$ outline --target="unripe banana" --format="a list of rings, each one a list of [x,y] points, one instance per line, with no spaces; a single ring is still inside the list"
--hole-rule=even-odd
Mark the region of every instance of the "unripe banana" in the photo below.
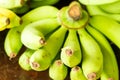
[[[120,11],[120,1],[117,1],[109,4],[99,5],[99,7],[104,11],[110,13],[114,13],[112,14],[116,13],[114,14],[118,13],[119,15]]]
[[[26,25],[35,21],[49,18],[57,18],[58,11],[59,11],[56,7],[52,6],[40,6],[40,7],[33,9],[27,13],[25,14],[21,17],[22,19],[22,23],[19,30],[22,31]],[[48,13],[49,11],[49,15]]]
[[[46,42],[46,45],[39,49],[31,56],[30,60],[30,64],[33,70],[39,71],[43,71],[47,69],[48,69],[48,68],[51,64],[54,58],[55,58],[61,47],[65,38],[65,37],[67,30],[67,29],[62,26],[63,27],[61,27],[51,34],[48,38]]]
[[[30,63],[30,58],[35,51],[30,49],[26,49],[22,54],[21,56],[20,54],[19,61],[18,62],[21,68],[28,71],[32,69],[31,68],[29,61]]]
[[[103,71],[100,78],[102,79],[100,80],[110,80],[108,79],[112,80],[110,79],[115,80],[119,80],[119,73],[118,66],[115,54],[110,44],[103,34],[101,33],[97,30],[90,26],[85,27],[87,28],[87,30],[94,38],[99,44],[101,48],[103,55]]]
[[[116,21],[120,22],[120,14],[113,14],[107,13],[100,8],[99,6],[93,5],[87,5],[86,8],[87,6],[87,10],[90,15],[90,16],[97,15],[103,15],[111,18],[116,20]]]
[[[26,1],[27,0],[0,0],[0,7],[11,9],[18,7],[19,7],[23,6]]]
[[[6,26],[6,28],[10,28],[15,27],[20,25],[21,19],[18,15],[17,15],[11,10],[4,8],[0,8],[0,14],[5,16],[9,18],[9,25]]]
[[[40,6],[49,5],[53,5],[57,3],[58,2],[60,1],[58,0],[33,0],[31,1],[30,2],[30,8],[36,8]]]
[[[9,18],[1,14],[0,15],[0,31],[1,31],[5,30],[7,25],[9,25],[10,21]]]
[[[63,80],[67,77],[68,71],[67,65],[66,67],[63,62],[61,61],[63,60],[57,59],[59,60],[55,60],[51,65],[49,68],[49,75],[51,79],[56,80]]]
[[[17,30],[17,27],[13,27],[15,28],[11,28],[8,32],[6,36],[4,44],[4,48],[6,53],[10,59],[16,57],[20,50],[22,46],[22,44],[20,38],[21,33]]]
[[[97,16],[92,16],[90,19],[90,25],[91,25],[102,33],[115,44],[116,44],[116,47],[117,45],[120,49],[120,38],[118,34],[120,34],[120,24],[116,21],[115,20],[108,17],[107,17],[100,15],[95,15]]]
[[[83,73],[82,69],[78,66],[73,66],[75,67],[71,68],[70,73],[70,80],[87,80],[84,74]]]
[[[111,3],[118,1],[120,0],[88,0],[90,1],[86,0],[79,0],[80,2],[81,3],[85,5],[99,5]]]
[[[21,34],[21,40],[23,44],[27,47],[31,49],[35,49],[34,50],[39,48],[45,45],[46,41],[45,42],[45,37],[43,36],[45,36],[59,27],[60,24],[59,23],[57,19],[53,18],[51,19],[45,19],[36,21],[27,25],[26,26],[23,30]]]
[[[82,62],[81,66],[82,64],[82,69],[84,74],[88,80],[94,80],[99,79],[101,74],[103,70],[103,57],[102,52],[99,45],[98,44],[92,36],[91,37],[83,27],[82,29],[80,29],[78,30],[78,34],[79,36],[82,49],[83,53],[83,58]]]
[[[61,56],[60,54],[61,59],[63,62],[63,63],[69,67],[73,67],[79,64],[80,63],[82,58],[80,45],[78,39],[77,35],[76,30],[69,30],[68,36],[67,37],[64,43],[64,45],[61,51]]]

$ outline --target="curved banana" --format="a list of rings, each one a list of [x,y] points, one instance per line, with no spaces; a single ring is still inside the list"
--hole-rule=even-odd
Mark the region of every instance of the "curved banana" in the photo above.
[[[30,2],[29,6],[30,4],[30,8],[36,8],[40,6],[49,5],[53,5],[57,3],[58,2],[60,1],[58,0],[34,0],[30,1]]]
[[[103,11],[114,14],[120,14],[120,1],[117,1],[109,4],[99,5],[99,6]]]
[[[100,15],[95,15],[90,18],[90,23],[89,24],[91,25],[102,33],[110,40],[120,48],[120,38],[118,34],[120,34],[120,24],[116,21],[115,20],[108,17],[107,17]]]
[[[103,15],[111,18],[116,20],[116,21],[120,22],[120,14],[113,14],[107,13],[100,8],[99,6],[93,5],[87,5],[86,8],[87,6],[87,10],[90,15],[90,16],[97,15]]]
[[[1,14],[0,15],[0,31],[1,31],[5,30],[7,25],[9,25],[10,21],[9,18]]]
[[[60,58],[64,64],[68,66],[69,67],[73,67],[77,65],[81,62],[82,58],[81,50],[77,35],[76,30],[69,30],[69,32],[65,41],[62,49],[61,50]]]
[[[6,8],[9,9],[13,9],[14,8],[23,6],[26,1],[27,0],[0,0],[0,7]]]
[[[54,61],[49,68],[49,75],[51,79],[56,80],[63,80],[67,77],[68,71],[68,67],[64,65],[65,64],[61,61],[63,60],[58,59]]]
[[[23,30],[21,34],[21,40],[23,44],[27,47],[31,49],[35,49],[34,50],[39,48],[45,45],[46,41],[44,36],[45,36],[59,27],[60,25],[57,19],[52,18],[54,19],[52,19],[48,18],[50,19],[45,19],[36,21],[27,25],[26,26]]]
[[[21,33],[17,30],[17,27],[13,27],[15,28],[11,28],[8,32],[5,38],[4,47],[6,53],[10,59],[16,57],[22,47],[22,44],[20,38]]]
[[[111,3],[118,1],[120,0],[78,0],[79,2],[85,5],[98,5]]]
[[[20,16],[19,16],[16,14],[11,10],[4,8],[0,8],[0,14],[5,16],[9,18],[9,25],[6,26],[6,28],[10,28],[14,27],[22,25],[21,24],[21,20]]]
[[[70,73],[70,80],[87,80],[84,74],[83,73],[82,69],[78,66],[75,66],[71,68]]]
[[[39,49],[35,51],[35,53],[31,56],[30,60],[30,64],[32,69],[38,71],[42,71],[48,69],[48,68],[51,64],[54,58],[55,58],[61,47],[65,38],[65,37],[67,30],[67,29],[62,26],[61,27],[51,34],[46,41],[46,45]]]
[[[81,63],[82,67],[82,69],[84,74],[88,80],[91,79],[89,80],[94,80],[99,79],[101,74],[103,70],[103,57],[102,52],[99,45],[91,35],[90,37],[90,33],[89,35],[86,30],[83,28],[78,30],[78,34],[80,39],[81,47],[83,52],[82,56],[83,55],[82,65]]]
[[[21,68],[28,71],[32,69],[31,68],[29,61],[30,63],[30,58],[35,51],[27,48],[22,54],[23,55],[20,55],[18,62]]]
[[[94,38],[99,44],[101,48],[103,55],[103,71],[100,78],[102,78],[99,80],[109,80],[110,79],[115,80],[119,80],[119,73],[117,61],[115,54],[110,44],[103,34],[101,33],[97,30],[90,26],[85,27],[87,28],[87,30]]]

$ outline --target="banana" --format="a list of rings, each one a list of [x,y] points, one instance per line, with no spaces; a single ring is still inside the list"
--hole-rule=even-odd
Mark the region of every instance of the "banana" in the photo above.
[[[30,4],[30,8],[36,8],[40,6],[49,5],[53,5],[60,1],[61,0],[31,0],[29,6]]]
[[[87,30],[94,38],[99,44],[101,48],[103,55],[103,71],[100,78],[102,79],[100,80],[110,80],[108,79],[112,80],[110,79],[115,80],[119,80],[119,73],[118,66],[115,54],[110,44],[104,35],[97,30],[90,26],[85,27],[87,28]]]
[[[29,12],[30,8],[28,4],[27,3],[25,4],[21,7],[19,7],[11,9],[11,10],[17,14],[21,14],[19,15],[24,14],[28,12]]]
[[[120,1],[119,1],[112,3],[108,4],[100,5],[99,6],[103,11],[114,14],[119,14],[120,12]]]
[[[4,48],[6,53],[10,59],[13,58],[15,58],[19,52],[22,47],[22,44],[20,38],[21,33],[17,30],[17,27],[13,27],[15,28],[11,28],[8,32],[5,38],[4,44]]]
[[[26,1],[27,0],[0,0],[0,7],[6,8],[9,9],[13,9],[14,8],[23,6]]]
[[[16,28],[11,28],[11,29],[7,34],[8,36],[12,36],[12,38],[8,39],[6,37],[6,40],[4,44],[6,45],[5,49],[8,55],[9,56],[13,58],[14,57],[10,56],[11,52],[13,54],[14,52],[15,56],[16,56],[22,47],[23,43],[22,45],[21,38],[21,34],[24,28],[25,26],[26,28],[26,24],[27,25],[38,20],[40,20],[50,18],[57,18],[57,14],[59,10],[55,7],[51,6],[41,6],[43,7],[39,7],[32,10],[22,16],[21,15],[22,23],[22,24]],[[14,33],[16,34],[12,34],[12,32]],[[5,14],[8,12],[3,13]],[[13,40],[11,40],[11,39],[15,39]],[[15,47],[10,47],[13,46]],[[49,11],[49,15],[48,13]],[[41,14],[38,14],[39,13]]]
[[[6,28],[10,28],[15,27],[21,25],[20,21],[21,23],[21,19],[20,16],[19,16],[16,14],[11,10],[4,8],[0,8],[0,14],[5,16],[9,18],[9,25],[6,26]]]
[[[27,48],[22,54],[23,55],[20,55],[18,62],[21,68],[27,71],[31,70],[31,67],[29,63],[30,61],[29,60],[32,55],[35,51]]]
[[[63,60],[58,59],[54,61],[49,68],[49,75],[51,79],[56,80],[63,80],[67,77],[68,71],[68,67],[64,65],[65,64],[61,61]]]
[[[82,57],[81,50],[77,35],[76,30],[69,30],[68,36],[67,37],[64,43],[64,45],[61,51],[61,52],[60,56],[62,61],[63,61],[63,63],[69,67],[73,67],[77,65],[81,62]]]
[[[48,18],[50,19],[45,19],[36,21],[27,25],[24,29],[21,34],[21,40],[23,44],[27,47],[31,49],[35,49],[34,50],[39,48],[45,45],[46,41],[45,40],[45,36],[51,32],[53,31],[60,26],[60,25],[57,19],[52,18],[54,19],[52,19]]]
[[[65,37],[67,30],[67,29],[62,26],[63,27],[61,27],[51,34],[46,41],[46,45],[39,49],[35,51],[35,53],[31,56],[30,61],[31,68],[36,71],[43,71],[47,69],[48,69],[52,62],[54,58],[55,58],[61,47],[65,38]]]
[[[78,66],[75,66],[71,68],[70,73],[70,80],[87,80],[84,74],[83,73],[82,69]]]
[[[99,45],[92,36],[89,35],[87,31],[83,28],[82,29],[78,29],[78,33],[80,40],[81,46],[83,53],[83,58],[82,62],[81,66],[82,64],[82,69],[85,76],[88,80],[94,80],[99,79],[101,74],[103,70],[103,57],[102,52]]]
[[[120,0],[78,0],[79,2],[85,5],[99,5],[111,3],[118,1]]]
[[[1,31],[5,30],[7,25],[9,25],[10,21],[8,17],[5,16],[0,14],[0,31]]]
[[[64,8],[60,9],[59,16],[58,16],[60,20],[61,24],[70,29],[77,29],[81,28],[87,24],[85,23],[87,23],[89,18],[87,17],[89,17],[87,12],[84,10],[82,10],[82,8],[80,4],[76,1],[74,1],[70,3],[69,6],[63,7]]]
[[[120,24],[116,21],[115,20],[108,17],[107,17],[100,15],[95,15],[97,16],[92,16],[90,19],[90,23],[89,21],[90,25],[91,25],[102,33],[110,40],[118,47],[120,48],[120,38],[118,34],[120,34]]]
[[[107,13],[100,8],[99,6],[93,5],[88,5],[86,6],[88,13],[91,15],[89,16],[98,15],[103,15],[111,18],[119,22],[120,22],[120,14],[113,14]]]

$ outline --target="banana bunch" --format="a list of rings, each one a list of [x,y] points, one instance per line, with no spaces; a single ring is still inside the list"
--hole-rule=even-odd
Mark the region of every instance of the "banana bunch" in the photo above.
[[[0,31],[2,31],[6,29],[12,28],[20,25],[21,23],[21,19],[17,14],[10,10],[5,8],[0,7]]]
[[[74,1],[69,4],[69,6],[62,7],[60,10],[53,6],[48,5],[44,6],[41,6],[34,9],[25,14],[21,17],[22,21],[22,23],[20,26],[13,28],[10,29],[5,39],[4,47],[6,52],[10,59],[16,57],[17,55],[20,51],[23,45],[25,47],[25,51],[21,54],[18,60],[19,64],[20,65],[22,69],[29,71],[30,70],[40,71],[44,71],[48,69],[49,73],[49,77],[54,80],[65,80],[68,75],[69,75],[70,79],[73,80],[119,80],[119,71],[117,62],[115,54],[108,40],[108,39],[112,41],[114,43],[120,48],[120,39],[118,34],[120,34],[120,24],[115,20],[111,18],[101,15],[95,15],[89,16],[88,12],[83,9],[79,2],[75,1]],[[40,1],[38,0],[31,0],[34,1]]]
[[[87,10],[91,16],[94,15],[103,15],[111,18],[116,20],[116,21],[120,22],[120,9],[119,4],[120,6],[120,1],[116,1],[116,2],[106,4],[96,5],[86,5]]]

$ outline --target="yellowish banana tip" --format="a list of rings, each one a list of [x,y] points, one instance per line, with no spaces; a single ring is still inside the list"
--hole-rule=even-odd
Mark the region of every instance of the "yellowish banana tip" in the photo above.
[[[16,57],[16,54],[15,53],[11,53],[9,56],[9,60],[11,60]]]
[[[36,62],[32,62],[32,67],[35,68],[39,68],[40,66],[40,64]]]
[[[55,63],[59,66],[64,63],[60,60],[57,60]]]
[[[108,80],[115,80],[113,78],[109,78]]]
[[[94,73],[91,73],[87,75],[88,79],[89,80],[95,80],[97,76],[96,73],[92,72]]]

